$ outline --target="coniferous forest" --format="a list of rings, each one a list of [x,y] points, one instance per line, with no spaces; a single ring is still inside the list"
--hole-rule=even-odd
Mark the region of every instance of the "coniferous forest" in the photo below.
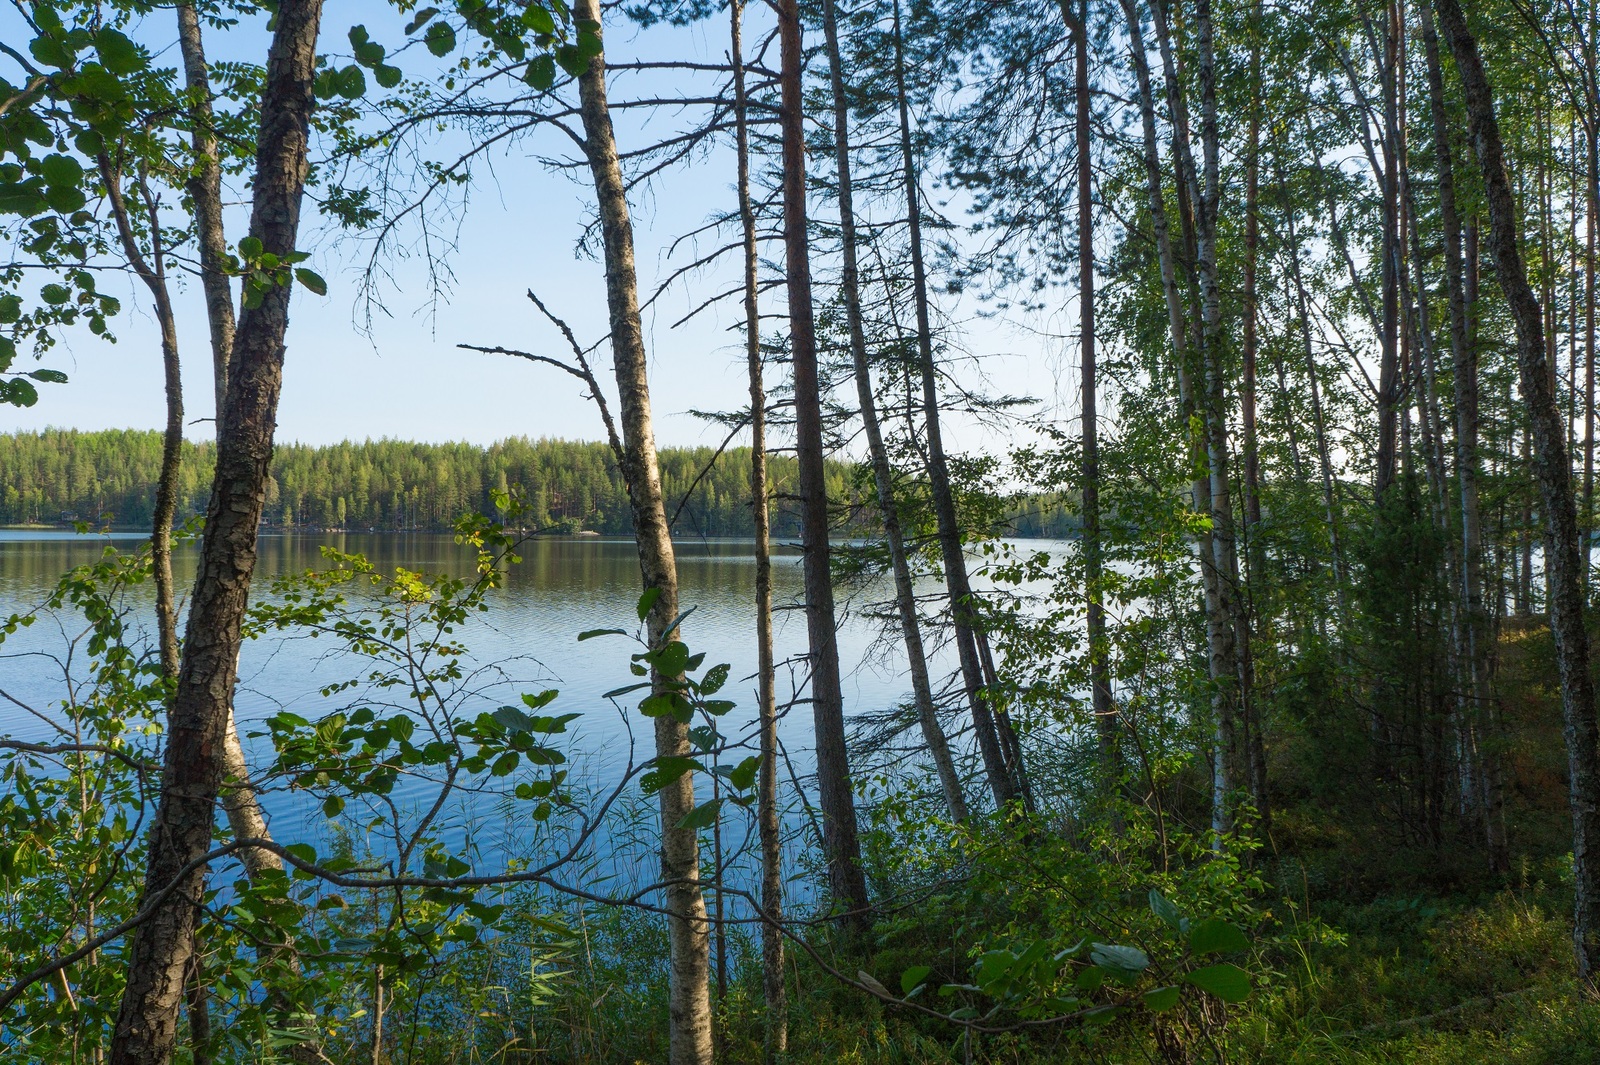
[[[529,529],[623,535],[632,530],[625,486],[606,444],[549,440],[506,440],[484,448],[461,444],[424,444],[385,440],[327,446],[278,445],[264,489],[262,520],[268,527],[451,531],[457,518],[469,512],[496,513],[494,495],[516,485],[527,497],[520,519]],[[0,524],[51,524],[76,521],[148,528],[154,511],[162,457],[162,435],[154,431],[53,432],[0,436]],[[748,503],[748,448],[661,449],[660,464],[663,489],[675,506],[685,500],[680,518],[685,536],[753,536],[754,525]],[[205,513],[216,455],[211,443],[184,441],[175,506],[177,521]],[[845,507],[853,500],[848,468],[834,463],[829,468],[829,495]],[[775,458],[775,476],[792,481],[793,461]],[[798,527],[791,519],[777,524],[778,535],[792,536]],[[1063,518],[1038,511],[1060,525]]]
[[[697,0],[404,0],[325,7],[321,0],[7,0],[0,21],[0,412],[49,411],[94,373],[85,351],[112,344],[164,397],[163,424],[0,434],[0,524],[134,528],[29,593],[7,559],[41,531],[0,534],[0,1059],[121,1065],[552,1063],[1600,1062],[1600,724],[1596,703],[1596,243],[1600,236],[1600,4],[1578,0]],[[581,389],[597,442],[288,444],[278,436],[308,301],[335,297],[373,314],[464,299],[463,229],[495,233],[494,271],[576,254],[594,266],[593,292],[522,299],[454,346],[526,371],[533,411],[548,381]],[[519,663],[559,650],[544,622],[589,600],[529,577],[522,558],[581,531],[629,537],[623,607],[560,636],[593,696],[520,681]],[[330,539],[311,569],[282,569],[258,543],[280,530],[451,531],[447,563],[395,566]],[[666,382],[734,377],[732,409],[695,411],[712,445],[666,447]],[[692,540],[738,537],[739,578],[690,566]],[[739,592],[736,656],[703,602]],[[507,220],[516,198],[539,199],[538,233]],[[893,675],[892,695],[865,687],[854,655]],[[573,738],[600,718],[617,723],[599,751]],[[715,349],[672,332],[689,321],[724,338]],[[536,192],[558,179],[581,210]]]

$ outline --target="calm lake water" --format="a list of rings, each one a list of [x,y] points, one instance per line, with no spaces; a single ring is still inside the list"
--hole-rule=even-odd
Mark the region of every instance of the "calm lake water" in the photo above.
[[[602,695],[632,682],[628,656],[639,647],[620,636],[577,642],[578,632],[599,628],[635,628],[640,581],[635,548],[630,540],[538,539],[525,545],[488,611],[457,634],[470,649],[470,663],[494,668],[466,703],[475,711],[518,701],[518,694],[556,688],[561,694],[546,713],[581,713],[563,744],[570,753],[572,779],[601,789],[617,779],[630,760],[650,757],[650,724],[633,710],[639,696],[622,697],[622,713]],[[751,738],[754,727],[754,567],[748,542],[684,542],[678,545],[682,604],[695,610],[682,629],[692,649],[733,667],[725,695],[739,704],[721,723],[726,735]],[[258,769],[270,762],[270,748],[259,735],[261,719],[284,708],[313,721],[351,702],[351,691],[324,698],[321,686],[363,673],[359,663],[335,652],[329,641],[273,634],[245,644],[236,712],[252,763]],[[257,574],[257,597],[267,594],[268,578],[326,566],[321,547],[365,554],[381,572],[405,569],[470,574],[474,556],[447,535],[338,534],[264,535]],[[0,689],[16,701],[0,699],[0,734],[39,742],[50,738],[50,728],[15,703],[20,702],[57,718],[65,686],[59,656],[83,626],[78,618],[49,617],[0,645]],[[33,608],[45,598],[63,571],[96,558],[110,542],[134,550],[140,537],[0,530],[0,617]],[[851,715],[883,711],[903,700],[907,687],[895,649],[876,640],[877,623],[844,609],[839,628],[846,708]],[[454,847],[470,840],[487,863],[526,849],[517,839],[530,825],[502,799],[468,796],[444,810],[440,835]],[[786,549],[774,562],[777,658],[798,660],[806,650],[805,617],[795,606],[801,591],[799,554]],[[262,796],[280,840],[329,838],[330,824],[306,794],[279,788]],[[803,781],[812,764],[810,711],[803,703],[785,718],[780,732],[796,779]],[[414,814],[432,799],[433,781],[404,780],[396,795]],[[179,589],[189,589],[197,547],[186,544],[175,557]],[[791,694],[790,672],[780,671],[779,702]],[[636,817],[645,807],[632,788]],[[381,838],[366,845],[386,850]]]

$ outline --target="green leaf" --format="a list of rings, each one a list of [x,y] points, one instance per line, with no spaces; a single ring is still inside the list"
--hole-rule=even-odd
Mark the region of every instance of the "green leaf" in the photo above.
[[[1131,946],[1094,943],[1091,949],[1091,959],[1094,964],[1114,972],[1128,974],[1142,972],[1150,966],[1150,960],[1147,954],[1139,948]]]
[[[358,63],[368,67],[374,67],[383,62],[387,52],[381,44],[368,41],[354,48],[354,55]]]
[[[909,997],[912,993],[932,972],[931,967],[924,965],[917,965],[906,969],[902,974],[900,981],[903,994]]]
[[[652,663],[661,674],[671,677],[680,676],[687,668],[690,655],[687,646],[680,641],[673,640],[656,652]]]
[[[520,755],[514,751],[509,751],[500,755],[490,768],[490,775],[498,777],[506,776],[515,769],[520,760]]]
[[[542,5],[538,3],[531,3],[524,9],[521,19],[524,25],[535,34],[546,35],[555,33],[555,22],[550,12]]]
[[[364,73],[359,65],[351,64],[342,69],[338,74],[336,88],[337,94],[348,100],[358,99],[366,92],[366,81]]]
[[[140,69],[144,62],[136,45],[125,35],[113,28],[103,28],[95,34],[94,41],[102,66],[112,74],[123,75],[131,74]]]
[[[370,36],[365,26],[361,24],[357,24],[350,28],[347,35],[352,47],[358,49],[370,40]]]
[[[0,214],[13,214],[28,218],[39,213],[47,206],[43,190],[36,182],[0,184]]]
[[[1223,963],[1198,969],[1186,974],[1185,981],[1229,1003],[1244,1002],[1252,992],[1249,975],[1238,966],[1228,963]]]
[[[598,629],[586,630],[578,634],[577,639],[580,642],[606,635],[627,635],[625,630],[613,628]]]
[[[52,154],[38,160],[38,169],[48,185],[75,187],[82,183],[84,176],[84,169],[77,160],[69,156],[58,154]]]
[[[399,85],[402,79],[402,73],[400,69],[394,66],[379,63],[374,70],[375,79],[381,88],[392,89]]]
[[[692,770],[696,764],[693,759],[681,756],[666,756],[655,759],[654,767],[641,776],[641,785],[646,794],[654,794]]]
[[[639,708],[643,715],[651,718],[671,716],[679,720],[686,721],[692,717],[692,705],[678,692],[664,692],[652,695],[641,701]]]
[[[742,761],[728,773],[728,780],[735,789],[742,791],[747,790],[754,784],[761,761],[761,755],[752,755]]]
[[[297,280],[307,289],[320,296],[325,296],[327,292],[327,285],[324,279],[316,273],[306,268],[296,268],[294,272]]]
[[[611,699],[639,690],[651,687],[650,682],[641,682],[610,690],[601,696],[605,699]]]
[[[61,214],[70,214],[85,206],[87,199],[81,188],[73,186],[53,185],[47,188],[44,195],[44,202],[51,209]]]
[[[716,821],[723,799],[714,799],[698,806],[678,822],[678,828],[696,830],[710,826]]]
[[[521,696],[522,702],[531,709],[536,710],[541,709],[558,697],[560,691],[556,689],[549,689],[536,694],[526,693]],[[567,720],[577,718],[578,714],[568,715]]]
[[[1145,993],[1143,997],[1145,1005],[1153,1012],[1159,1013],[1172,1009],[1178,1002],[1181,990],[1179,986],[1173,985],[1155,989]]]
[[[54,305],[66,304],[72,295],[67,287],[54,283],[43,285],[40,291],[41,297],[47,304]]]
[[[644,591],[637,602],[637,616],[643,622],[661,595],[661,588],[649,588]]]
[[[412,34],[426,24],[439,13],[439,9],[435,7],[427,7],[418,11],[410,22],[406,25],[404,32],[408,35]]]
[[[539,91],[547,91],[553,86],[556,75],[556,67],[555,60],[549,54],[541,54],[530,61],[524,73],[523,80],[531,87]]]
[[[15,406],[30,407],[36,404],[38,399],[38,392],[31,383],[24,379],[17,378],[3,383],[0,387],[0,396],[8,403]]]
[[[51,383],[67,383],[69,377],[63,372],[51,369],[40,369],[29,372],[27,376],[35,380]]]
[[[1154,914],[1170,927],[1177,929],[1180,918],[1180,914],[1176,907],[1156,889],[1151,889],[1148,896],[1150,908]]]
[[[724,686],[730,673],[730,665],[725,663],[713,666],[699,683],[700,694],[707,696],[714,694]]]
[[[322,808],[325,817],[331,819],[337,816],[342,811],[345,806],[345,801],[342,797],[335,795],[330,795],[323,801]]]
[[[264,246],[260,239],[252,235],[242,239],[239,244],[239,250],[242,257],[247,260],[254,260],[262,254]]]
[[[510,731],[516,733],[530,733],[536,731],[536,724],[534,720],[517,708],[510,706],[502,706],[492,713],[491,718]]]
[[[1189,939],[1190,950],[1197,955],[1248,950],[1249,942],[1242,932],[1231,923],[1217,919],[1206,919],[1195,924],[1190,928]]]
[[[456,36],[454,31],[447,22],[434,22],[428,29],[424,37],[424,41],[428,49],[434,56],[442,57],[447,55],[456,48]]]

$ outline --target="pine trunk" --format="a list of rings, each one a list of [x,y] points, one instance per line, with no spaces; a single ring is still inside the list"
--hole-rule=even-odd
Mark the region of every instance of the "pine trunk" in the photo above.
[[[824,0],[824,23],[831,84],[843,262],[841,292],[844,301],[858,400],[892,571],[896,601],[919,723],[951,817],[958,822],[968,818],[968,809],[946,736],[938,719],[927,664],[913,582],[896,501],[892,469],[881,431],[862,317],[848,126],[849,107],[839,44],[836,7],[832,0]]]
[[[742,234],[745,326],[751,412],[751,492],[755,539],[756,627],[758,658],[759,777],[758,830],[761,861],[762,958],[764,1013],[763,1061],[775,1065],[787,1052],[787,1002],[784,968],[782,855],[777,787],[777,716],[772,611],[773,606],[768,475],[766,449],[766,393],[760,342],[757,229],[751,196],[748,103],[742,47],[743,0],[733,0],[730,6],[737,154],[737,190]]]
[[[783,208],[803,551],[804,582],[820,808],[823,820],[823,841],[833,901],[851,932],[864,933],[871,924],[848,761],[831,571],[822,410],[810,271],[804,132],[801,30],[797,0],[782,0],[778,8],[781,69]]]
[[[940,554],[951,605],[952,624],[965,691],[986,772],[998,809],[1024,799],[1020,762],[1014,765],[985,673],[979,647],[977,607],[970,584],[942,434],[926,272],[921,239],[920,180],[912,139],[899,0],[895,5],[894,47],[902,176],[907,215],[922,410],[929,486],[934,508]]]

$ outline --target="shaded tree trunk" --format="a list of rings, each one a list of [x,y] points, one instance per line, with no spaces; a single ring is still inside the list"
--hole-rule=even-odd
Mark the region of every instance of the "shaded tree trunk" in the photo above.
[[[848,126],[849,109],[839,44],[836,7],[832,0],[824,0],[824,23],[831,84],[843,262],[841,290],[845,306],[853,368],[862,422],[891,564],[896,600],[919,723],[951,817],[958,822],[968,818],[968,810],[946,736],[938,719],[927,664],[913,582],[895,496],[893,474],[879,422],[861,308]]]
[[[256,559],[256,537],[272,448],[291,288],[277,285],[240,322],[232,354],[225,429],[219,448],[197,579],[191,601],[183,657],[171,706],[160,797],[151,830],[144,898],[167,892],[132,936],[128,975],[113,1035],[112,1065],[165,1065],[173,1053],[179,1009],[193,950],[193,932],[206,874],[199,861],[209,850],[223,763],[220,754],[226,735],[244,613]],[[306,171],[321,0],[286,0],[279,7],[265,74],[250,233],[280,259],[294,252]]]
[[[830,561],[828,502],[826,495],[822,414],[809,258],[803,125],[802,44],[797,0],[781,0],[778,11],[781,64],[781,108],[784,227],[802,532],[804,580],[819,797],[823,822],[824,848],[834,905],[846,914],[845,923],[854,932],[865,932],[871,924],[848,762]]]
[[[1104,557],[1099,500],[1100,478],[1098,442],[1098,374],[1096,346],[1094,236],[1090,55],[1087,0],[1079,0],[1075,13],[1066,2],[1061,3],[1063,18],[1074,39],[1075,150],[1077,158],[1077,216],[1081,401],[1081,521],[1080,550],[1083,558],[1086,601],[1086,622],[1092,710],[1107,796],[1111,796],[1122,774],[1119,752],[1120,724],[1111,686],[1104,592]]]
[[[1261,103],[1260,42],[1253,29],[1250,48],[1251,88],[1246,161],[1242,370],[1243,379],[1240,395],[1243,444],[1244,532],[1247,566],[1241,605],[1245,630],[1241,650],[1241,685],[1245,692],[1255,692],[1254,643],[1262,622],[1254,598],[1254,586],[1266,578],[1266,551],[1261,536],[1261,479],[1257,419],[1258,304],[1260,127]],[[1267,790],[1267,773],[1263,727],[1259,705],[1253,696],[1242,703],[1249,789],[1263,836],[1270,834],[1271,812]],[[1264,17],[1259,0],[1252,11],[1257,26]]]
[[[758,830],[761,859],[760,906],[767,919],[762,925],[762,968],[764,1038],[763,1059],[767,1065],[775,1065],[787,1052],[787,1006],[784,970],[782,849],[777,791],[777,719],[772,611],[773,605],[768,476],[766,449],[766,393],[760,341],[757,229],[751,196],[748,102],[742,47],[743,0],[735,0],[730,4],[737,157],[737,192],[742,235],[745,332],[751,411],[751,491],[755,538],[756,630],[758,658],[759,777]]]
[[[952,625],[967,699],[991,791],[999,809],[1024,798],[1021,764],[1008,751],[980,653],[977,610],[970,584],[942,434],[926,272],[921,235],[920,183],[912,139],[899,0],[895,5],[893,38],[903,187],[906,204],[922,408],[929,486],[934,508],[941,561],[951,602]]]
[[[1570,457],[1546,359],[1540,308],[1528,281],[1518,242],[1517,209],[1507,171],[1493,97],[1475,39],[1456,0],[1434,0],[1440,26],[1456,60],[1490,215],[1490,244],[1499,280],[1516,324],[1519,375],[1534,444],[1533,470],[1539,486],[1546,531],[1545,558],[1549,584],[1549,615],[1560,674],[1574,836],[1575,944],[1580,978],[1592,989],[1600,966],[1600,863],[1590,847],[1600,841],[1600,770],[1588,634],[1584,622],[1582,568]]]
[[[1464,740],[1459,757],[1469,763],[1468,774],[1477,779],[1481,749],[1475,737],[1493,717],[1488,626],[1484,602],[1483,546],[1479,497],[1480,462],[1478,452],[1478,358],[1470,334],[1460,218],[1455,197],[1454,165],[1437,38],[1430,9],[1425,3],[1419,8],[1429,88],[1445,266],[1454,395],[1456,464],[1461,524],[1459,591],[1462,607],[1463,651],[1468,706],[1460,730]],[[1498,787],[1491,784],[1483,819],[1492,870],[1503,871],[1509,863]],[[1478,790],[1471,784],[1464,790],[1469,796]]]

